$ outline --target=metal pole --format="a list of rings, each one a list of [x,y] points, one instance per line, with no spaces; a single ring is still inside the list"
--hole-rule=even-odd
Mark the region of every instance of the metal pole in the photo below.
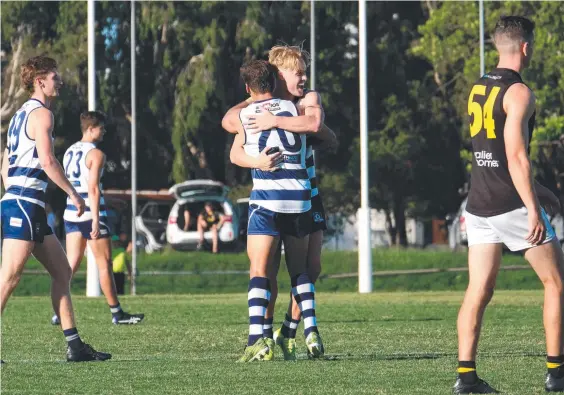
[[[360,115],[360,149],[361,171],[361,206],[358,212],[359,268],[359,293],[366,293],[372,292],[372,267],[371,244],[371,226],[369,200],[368,193],[369,189],[368,166],[368,125],[367,66],[367,44],[366,21],[366,0],[359,0],[359,27],[358,31],[359,41],[359,73]]]
[[[480,77],[484,75],[485,73],[485,60],[484,37],[484,9],[483,0],[479,0],[479,18],[480,40]]]
[[[95,0],[88,0],[87,10],[88,12],[87,20],[88,30],[88,107],[89,111],[96,111],[96,90],[95,67]],[[87,264],[87,278],[86,295],[89,297],[97,297],[101,295],[98,269],[95,260],[94,256],[89,246],[86,247]]]
[[[131,0],[131,31],[130,35],[131,47],[131,179],[132,219],[132,273],[131,294],[135,296],[136,292],[137,255],[137,247],[136,243],[137,239],[136,225],[137,205],[137,170],[136,135],[136,36],[135,1]]]

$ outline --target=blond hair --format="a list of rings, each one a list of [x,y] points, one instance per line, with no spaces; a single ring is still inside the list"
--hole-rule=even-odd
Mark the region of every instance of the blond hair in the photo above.
[[[309,66],[310,60],[310,54],[300,46],[278,45],[271,48],[269,52],[269,63],[270,63],[280,69],[299,70],[304,71]]]

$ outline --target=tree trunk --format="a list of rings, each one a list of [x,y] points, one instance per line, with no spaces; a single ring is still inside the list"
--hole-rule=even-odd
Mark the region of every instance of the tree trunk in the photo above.
[[[385,209],[386,228],[389,236],[390,245],[396,245],[397,225],[397,219],[393,224],[391,218],[390,211],[389,209]]]
[[[405,207],[404,200],[395,198],[394,201],[394,216],[396,228],[397,229],[396,236],[395,244],[400,246],[407,247],[408,243],[407,242],[406,228]]]

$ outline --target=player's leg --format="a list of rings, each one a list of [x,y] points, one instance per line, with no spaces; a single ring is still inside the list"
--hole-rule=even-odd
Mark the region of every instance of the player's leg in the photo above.
[[[24,265],[31,254],[35,244],[33,236],[33,226],[28,213],[24,211],[29,203],[24,201],[23,204],[18,200],[9,200],[1,201],[0,205],[2,244],[2,260],[0,268],[0,295],[1,311],[3,312],[9,298],[13,292],[20,280]]]
[[[309,239],[307,257],[307,272],[314,285],[321,271],[321,251],[323,240],[323,231],[319,230],[309,235]],[[301,316],[301,311],[293,296],[289,313],[292,321],[299,323]]]
[[[315,358],[323,356],[324,350],[322,342],[317,325],[315,306],[315,289],[312,281],[307,271],[307,253],[309,237],[307,236],[301,238],[285,235],[283,237],[287,259],[288,269],[290,274],[292,287],[292,292],[301,311],[304,323],[304,334],[306,337],[306,345],[308,349],[308,355]]]
[[[218,229],[216,224],[215,224],[211,226],[212,242],[212,253],[218,253]]]
[[[502,248],[501,239],[488,223],[486,218],[477,217],[467,213],[466,218],[469,246],[468,258],[469,282],[457,320],[458,342],[458,366],[457,370],[458,376],[453,391],[458,394],[473,393],[494,393],[495,390],[477,376],[476,369],[476,352],[481,329],[483,314],[493,295],[497,275],[501,262]]]
[[[244,355],[238,360],[242,362],[249,362],[257,360],[272,359],[272,351],[263,338],[263,330],[266,311],[270,298],[270,282],[268,278],[268,266],[272,261],[279,241],[279,237],[274,219],[277,214],[252,204],[249,207],[249,218],[247,236],[247,251],[250,262],[250,279],[248,289],[249,335]]]
[[[547,366],[548,372],[546,386],[548,391],[564,391],[564,356],[562,338],[562,327],[563,315],[562,310],[564,306],[563,299],[563,281],[564,259],[562,250],[556,238],[549,242],[527,250],[524,255],[537,274],[544,287],[544,296],[543,319],[546,339],[547,359]]]
[[[270,348],[264,339],[264,323],[266,311],[270,298],[270,282],[268,278],[268,264],[274,254],[278,241],[278,237],[269,235],[248,235],[247,240],[247,250],[250,262],[250,278],[248,290],[249,332],[245,353],[239,362],[250,362],[255,360],[272,359]]]
[[[1,311],[3,312],[9,298],[18,284],[19,283],[24,266],[31,254],[35,243],[32,241],[4,238],[2,241],[2,264],[0,268],[0,289]]]
[[[275,342],[280,346],[283,352],[285,360],[295,360],[295,340],[299,323],[301,319],[301,309],[291,291],[289,304],[287,313],[280,329],[277,330],[274,337]],[[323,230],[317,230],[309,235],[307,255],[307,272],[314,285],[321,271],[321,260],[320,258],[323,239]],[[307,339],[307,335],[304,327],[304,335]]]
[[[274,313],[278,292],[277,276],[281,259],[281,249],[282,243],[280,242],[273,257],[272,261],[268,266],[267,272],[270,283],[271,291],[271,297],[266,311],[263,329],[263,335],[265,339],[268,339],[269,346],[274,347],[274,336],[273,329]]]
[[[543,318],[545,331],[547,352],[547,363],[548,373],[545,384],[547,391],[564,391],[564,360],[562,338],[563,279],[564,259],[561,249],[557,241],[555,233],[545,212],[541,210],[546,230],[545,237],[541,245],[533,246],[527,241],[528,229],[528,213],[525,207],[489,219],[492,225],[496,227],[503,236],[503,241],[511,251],[524,251],[525,257],[537,274],[544,287],[544,299]]]
[[[72,224],[68,222],[65,222],[66,240],[66,250],[68,261],[72,271],[72,276],[77,272],[83,259],[87,243],[86,238],[82,234],[77,224]]]
[[[109,229],[101,223],[100,228],[105,228],[105,235],[95,240],[88,240],[88,243],[93,253],[99,274],[101,288],[109,306],[112,317],[113,324],[137,324],[143,320],[145,314],[130,314],[122,310],[118,297],[112,270],[111,251],[111,243],[109,237]]]
[[[68,344],[67,356],[67,360],[75,362],[97,360],[105,360],[111,358],[110,354],[95,351],[91,346],[83,343],[78,333],[76,326],[70,294],[70,283],[72,271],[64,251],[57,238],[53,234],[45,236],[42,243],[37,242],[32,253],[49,273],[52,279],[51,290],[51,295],[54,312],[60,317],[62,329]]]
[[[68,261],[72,272],[72,277],[77,272],[83,259],[86,246],[86,239],[82,234],[80,230],[80,224],[66,221],[65,220],[66,243],[66,252]],[[60,319],[56,312],[51,319],[51,323],[54,325],[60,325]]]
[[[321,271],[321,252],[323,241],[323,233],[327,228],[325,210],[322,201],[321,196],[318,194],[311,199],[311,233],[309,236],[309,240],[307,264],[308,273],[313,283],[317,280]],[[301,313],[299,307],[295,301],[293,294],[285,322],[285,324],[290,326],[289,331],[290,335],[295,338],[296,329],[301,317]]]

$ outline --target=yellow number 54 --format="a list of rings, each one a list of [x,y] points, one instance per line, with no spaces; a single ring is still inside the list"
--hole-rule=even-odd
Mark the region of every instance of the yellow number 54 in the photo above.
[[[470,133],[472,138],[479,133],[484,127],[487,132],[487,138],[493,139],[496,138],[495,131],[495,123],[493,117],[493,107],[497,96],[500,90],[500,87],[493,87],[483,107],[478,102],[474,101],[474,96],[477,95],[485,96],[486,92],[486,85],[474,85],[470,94],[468,104],[468,115],[472,115],[474,116],[472,124],[470,126]]]

